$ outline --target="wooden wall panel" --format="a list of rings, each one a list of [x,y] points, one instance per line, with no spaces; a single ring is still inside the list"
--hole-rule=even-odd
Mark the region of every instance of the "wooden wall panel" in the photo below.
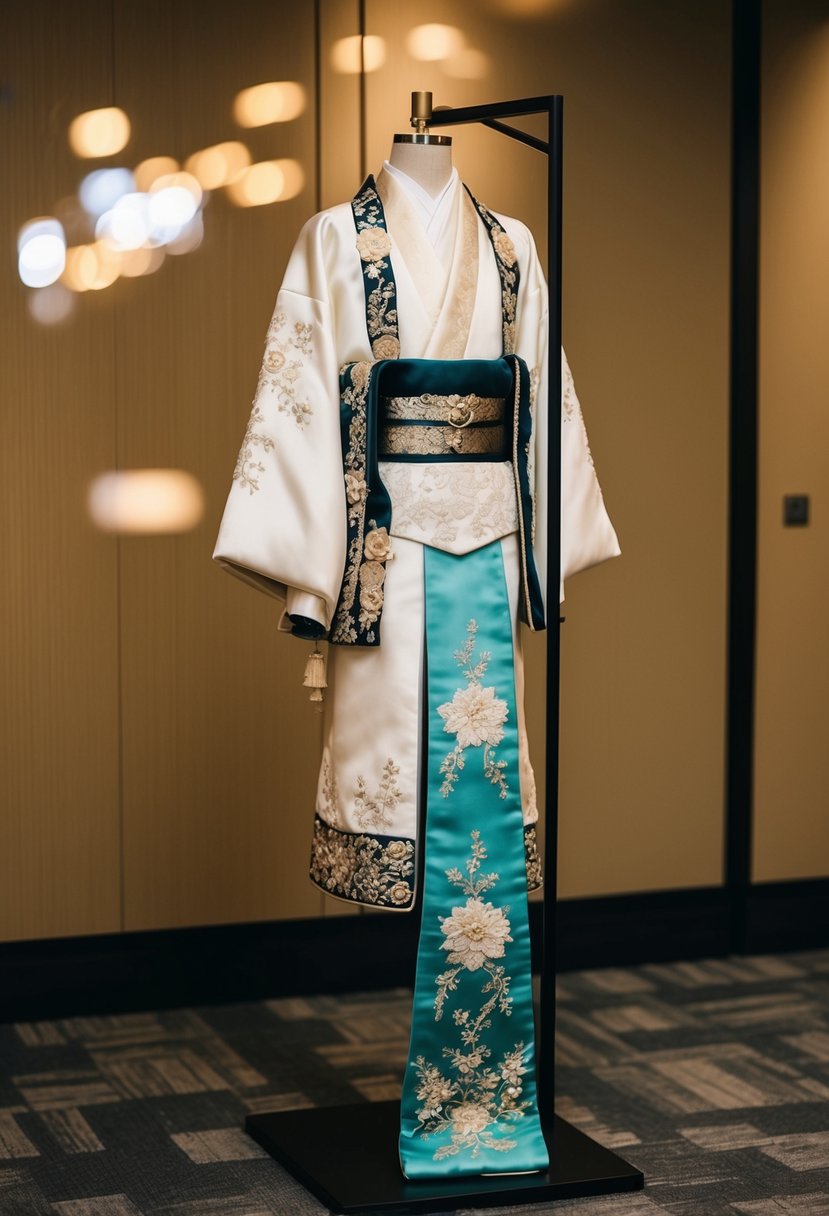
[[[314,38],[312,5],[293,7],[287,34],[286,5],[264,6],[249,0],[231,6],[157,3],[119,11],[116,42],[119,98],[141,123],[132,155],[171,154],[181,159],[202,146],[228,138],[245,139],[255,160],[289,156],[302,161],[307,187],[297,199],[264,207],[236,209],[219,190],[207,202],[204,243],[196,253],[173,260],[118,301],[118,457],[123,467],[153,465],[184,467],[198,477],[208,494],[205,520],[194,532],[180,538],[125,540],[122,561],[124,775],[125,927],[130,929],[318,914],[321,898],[306,878],[321,724],[300,687],[307,647],[275,632],[280,605],[232,579],[211,561],[211,553],[255,387],[267,327],[287,257],[302,223],[314,208]],[[237,90],[267,80],[298,80],[305,87],[308,106],[297,121],[241,132],[230,109]],[[154,63],[153,88],[147,89],[146,67]]]
[[[692,5],[676,0],[620,5],[604,0],[585,5],[528,6],[497,0],[474,10],[459,0],[430,0],[413,8],[368,0],[367,31],[385,39],[389,60],[368,78],[369,168],[379,168],[395,131],[407,129],[410,90],[431,89],[435,104],[461,105],[559,92],[565,95],[564,342],[585,412],[593,453],[624,555],[570,581],[563,640],[560,894],[566,898],[722,882],[728,404],[729,94],[729,11],[714,0]],[[544,228],[545,164],[540,156],[480,127],[453,129],[455,164],[476,195],[493,208],[524,219],[539,236]],[[459,61],[417,61],[406,42],[413,25],[439,22],[458,28],[472,53]],[[531,741],[540,766],[543,670],[540,639],[531,639],[528,689]]]
[[[0,411],[0,516],[3,526],[3,571],[0,580],[0,940],[84,934],[119,928],[117,543],[94,532],[85,512],[86,484],[98,471],[113,464],[113,318],[103,299],[77,299],[72,317],[44,328],[29,315],[31,292],[18,281],[15,264],[17,231],[24,221],[52,212],[56,201],[73,190],[88,166],[77,160],[68,147],[67,126],[77,112],[111,100],[111,62],[99,49],[107,43],[110,5],[102,0],[84,0],[71,6],[39,0],[0,7],[0,143],[4,167],[0,209],[3,273],[0,277],[0,360],[2,392]]]
[[[829,593],[829,547],[826,530],[829,507],[829,345],[829,240],[826,233],[829,210],[829,28],[825,2],[805,0],[784,4],[767,0],[764,9],[762,182],[761,191],[760,424],[755,799],[753,878],[759,882],[829,876],[829,750],[826,745],[826,725],[829,714],[829,651],[826,622]],[[802,493],[812,496],[809,527],[783,528],[783,496]]]

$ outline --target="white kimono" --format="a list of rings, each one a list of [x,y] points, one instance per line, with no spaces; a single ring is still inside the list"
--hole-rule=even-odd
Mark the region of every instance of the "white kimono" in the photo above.
[[[391,500],[391,552],[386,567],[381,645],[329,645],[323,752],[318,784],[311,875],[326,893],[359,903],[407,911],[413,903],[421,784],[424,606],[423,545],[460,555],[500,539],[514,626],[515,676],[520,748],[520,775],[529,886],[541,884],[534,829],[538,813],[523,718],[523,684],[519,627],[520,563],[516,492],[511,462],[397,463],[380,459],[379,469]],[[339,372],[342,365],[385,357],[383,345],[369,345],[363,272],[351,206],[346,203],[321,212],[306,223],[292,253],[269,327],[261,372],[214,554],[225,569],[286,603],[279,627],[290,632],[292,615],[303,616],[331,629],[346,566],[347,513],[352,487],[342,468]],[[430,222],[419,187],[386,165],[376,179],[391,243],[401,358],[497,360],[502,353],[502,285],[490,235],[455,172]],[[547,288],[531,234],[519,220],[495,216],[511,241],[520,274],[513,348],[530,369],[533,431],[529,455],[535,522],[533,549],[541,587],[546,587]],[[620,553],[596,477],[569,366],[562,349],[561,579]]]

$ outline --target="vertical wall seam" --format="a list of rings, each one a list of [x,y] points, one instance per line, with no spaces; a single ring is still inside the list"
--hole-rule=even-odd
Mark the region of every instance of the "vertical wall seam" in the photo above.
[[[761,0],[732,0],[732,176],[730,285],[730,392],[728,570],[725,878],[731,910],[731,949],[744,952],[748,944],[747,902],[750,890],[753,804],[754,710],[757,579],[757,388],[760,172],[761,42]]]

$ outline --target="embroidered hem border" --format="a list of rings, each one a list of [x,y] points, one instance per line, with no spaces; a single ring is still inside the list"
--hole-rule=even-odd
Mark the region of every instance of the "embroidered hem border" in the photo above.
[[[415,843],[409,838],[343,831],[327,823],[316,814],[312,844],[310,874],[311,880],[327,894],[350,902],[400,911],[410,911],[414,901],[414,867]],[[528,892],[540,889],[543,883],[542,870],[535,824],[524,824],[524,845]]]

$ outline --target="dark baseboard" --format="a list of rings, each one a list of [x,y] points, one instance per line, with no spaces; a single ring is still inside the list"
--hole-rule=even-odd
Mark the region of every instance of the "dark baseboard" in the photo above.
[[[416,916],[379,914],[166,930],[0,944],[0,1021],[38,1020],[86,1014],[101,1014],[407,986],[413,981],[418,925]],[[561,971],[725,955],[732,952],[730,902],[726,889],[714,887],[559,901],[557,961]],[[760,884],[751,888],[745,900],[749,951],[763,953],[829,946],[829,878],[799,882]],[[537,960],[541,905],[532,903],[530,916]]]

